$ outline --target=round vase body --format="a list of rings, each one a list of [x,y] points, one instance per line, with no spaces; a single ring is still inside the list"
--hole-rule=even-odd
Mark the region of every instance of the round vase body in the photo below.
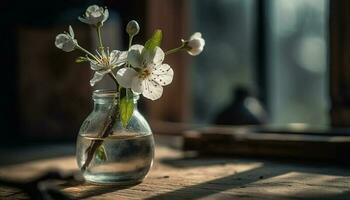
[[[80,129],[77,141],[76,150],[76,159],[86,181],[101,184],[113,184],[124,185],[135,184],[142,181],[149,171],[153,163],[154,155],[154,139],[149,125],[145,119],[140,113],[137,108],[137,101],[138,97],[134,95],[134,109],[131,117],[126,127],[123,127],[120,119],[119,108],[118,95],[112,91],[98,90],[93,93],[94,106],[93,110],[84,121]]]

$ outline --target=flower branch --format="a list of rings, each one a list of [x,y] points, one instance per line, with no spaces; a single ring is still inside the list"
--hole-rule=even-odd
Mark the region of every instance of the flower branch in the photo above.
[[[133,40],[140,30],[138,23],[134,20],[130,21],[126,27],[126,31],[129,36],[128,49],[124,51],[116,50],[109,51],[109,47],[103,45],[102,32],[103,25],[109,16],[109,12],[107,8],[101,7],[96,5],[88,6],[83,16],[77,18],[82,22],[91,26],[96,29],[99,46],[97,50],[92,53],[79,45],[74,33],[73,28],[69,25],[69,31],[56,35],[55,42],[56,47],[66,52],[70,52],[77,49],[83,52],[85,56],[76,58],[76,62],[89,62],[90,68],[94,71],[94,75],[90,81],[90,85],[93,86],[107,75],[115,82],[119,100],[117,104],[113,104],[103,125],[102,130],[97,134],[100,138],[99,142],[92,142],[86,150],[86,163],[82,166],[82,170],[86,170],[96,152],[102,144],[104,139],[112,133],[112,128],[118,118],[118,116],[124,128],[127,128],[128,123],[133,113],[134,107],[133,98],[134,94],[139,94],[151,100],[157,100],[163,95],[163,87],[170,85],[173,79],[174,72],[170,65],[164,62],[165,56],[172,54],[181,50],[186,50],[190,55],[194,56],[200,54],[203,50],[205,43],[200,32],[194,34],[187,40],[182,40],[181,46],[164,52],[161,48],[162,36],[162,30],[155,30],[151,37],[144,45],[138,44],[133,44]]]

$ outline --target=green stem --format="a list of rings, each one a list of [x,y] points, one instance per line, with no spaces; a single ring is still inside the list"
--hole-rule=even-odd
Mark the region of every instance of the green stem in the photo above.
[[[96,60],[98,60],[98,58],[87,50],[82,47],[81,46],[77,44],[76,47],[78,49],[84,52],[95,59]]]
[[[104,48],[103,45],[101,33],[101,26],[99,26],[101,25],[97,26],[96,30],[97,28],[97,34],[99,41],[100,48],[103,49]]]
[[[129,35],[129,48],[128,46],[129,50],[132,44],[133,38],[134,36],[133,35]]]
[[[130,35],[129,33],[129,39],[128,50],[129,50],[132,44],[133,39],[134,35]],[[130,63],[127,63],[126,67],[130,67]]]
[[[116,120],[119,115],[119,110],[117,104],[116,104],[113,102],[111,109],[108,114],[106,120],[104,121],[104,125],[102,131],[97,135],[102,139],[100,140],[93,140],[86,150],[85,149],[86,155],[86,159],[84,163],[81,168],[83,171],[87,170],[87,169],[89,166],[94,157],[95,153],[97,150],[102,144],[104,140],[103,139],[107,138],[109,135],[113,133],[113,126]]]
[[[179,51],[183,49],[185,45],[184,42],[182,45],[176,48],[172,49],[169,50],[165,52],[165,55],[168,55]]]

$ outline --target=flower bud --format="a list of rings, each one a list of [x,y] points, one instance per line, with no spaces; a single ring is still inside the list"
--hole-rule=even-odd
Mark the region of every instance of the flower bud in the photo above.
[[[185,48],[190,55],[195,56],[201,53],[202,52],[205,45],[205,41],[202,37],[201,33],[199,32],[197,32],[193,34],[188,41],[182,41],[185,42]]]
[[[134,36],[138,34],[140,29],[139,24],[136,22],[138,21],[132,20],[127,24],[126,28],[126,32],[130,35],[128,36]]]
[[[82,22],[90,25],[99,26],[103,25],[103,23],[107,20],[109,16],[109,12],[107,8],[104,8],[97,5],[92,5],[87,8],[87,9],[84,16],[82,17],[78,17],[78,19]]]
[[[69,33],[62,33],[57,35],[55,41],[55,46],[60,49],[61,49],[66,52],[70,52],[73,51],[78,44],[77,40],[74,37],[74,32],[71,26],[69,26]]]

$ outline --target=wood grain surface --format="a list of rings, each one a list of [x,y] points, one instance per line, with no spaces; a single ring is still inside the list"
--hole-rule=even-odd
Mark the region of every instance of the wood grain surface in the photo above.
[[[52,183],[75,199],[167,199],[266,199],[350,199],[350,168],[328,165],[308,164],[236,158],[201,158],[175,150],[159,145],[156,149],[156,161],[148,177],[140,184],[128,187],[94,185],[82,182],[66,182]],[[27,181],[37,175],[41,174],[50,169],[58,169],[68,172],[78,170],[73,156],[68,156],[37,160],[0,167],[0,177],[10,179]],[[11,188],[0,187],[0,199],[27,199],[25,195],[19,191]]]

